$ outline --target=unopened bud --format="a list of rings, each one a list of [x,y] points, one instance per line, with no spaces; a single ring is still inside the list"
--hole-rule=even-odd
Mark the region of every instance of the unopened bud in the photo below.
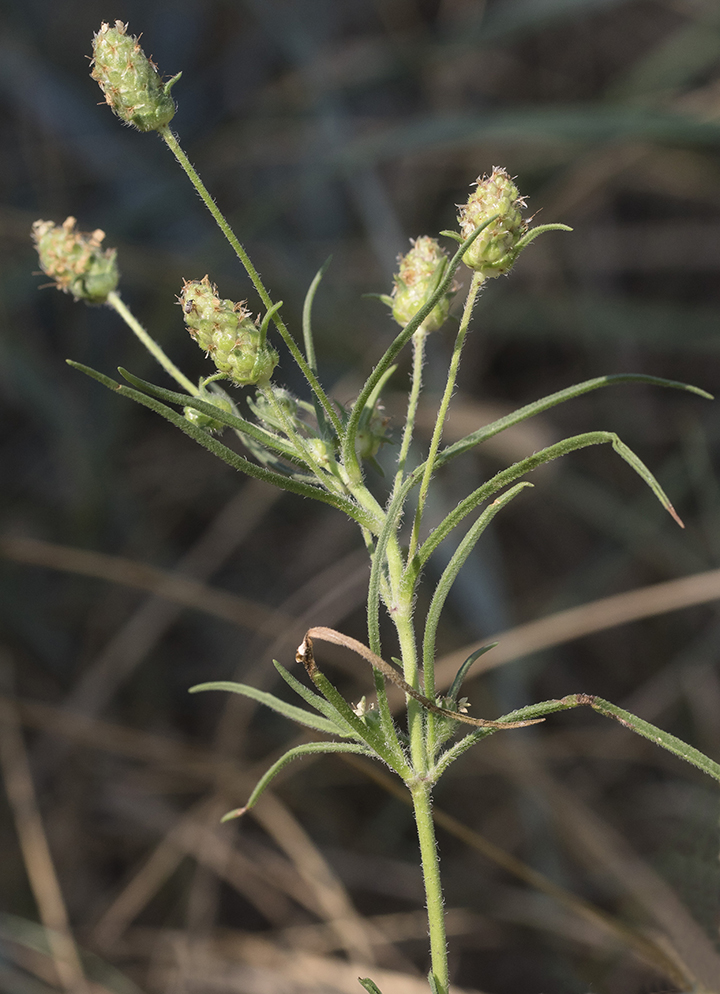
[[[37,220],[32,227],[32,238],[36,246],[42,271],[52,278],[56,287],[62,291],[71,293],[76,300],[83,299],[92,304],[104,303],[109,293],[116,288],[119,278],[115,249],[101,249],[105,234],[100,228],[90,233],[76,231],[76,218],[68,217],[61,226],[49,221]]]
[[[206,275],[201,281],[185,281],[179,300],[183,310],[183,316],[191,336],[213,361],[218,370],[238,385],[267,384],[279,360],[278,354],[263,341],[261,332],[242,303],[220,299],[216,289]]]
[[[425,235],[412,242],[413,247],[406,255],[399,258],[399,270],[395,276],[393,293],[389,301],[392,307],[393,317],[401,327],[406,327],[408,323],[438,288],[447,270],[448,258],[435,239]],[[454,290],[449,290],[439,301],[422,323],[418,330],[429,333],[440,328],[447,319],[450,303]]]
[[[383,444],[390,442],[387,431],[389,419],[383,415],[382,405],[378,402],[366,418],[362,416],[356,436],[356,450],[359,458],[372,462]]]
[[[500,215],[478,235],[463,257],[465,264],[486,278],[502,275],[511,269],[520,250],[518,244],[529,229],[521,213],[525,202],[511,178],[503,168],[494,167],[491,175],[478,178],[475,189],[465,205],[461,206],[458,218],[462,239],[466,239],[478,227],[494,215]]]
[[[208,387],[201,386],[200,399],[226,413],[231,414],[237,414],[235,405],[230,397],[217,384],[212,384]],[[185,419],[210,434],[220,434],[227,425],[194,408],[187,406],[183,411]]]
[[[119,118],[143,132],[157,130],[167,125],[175,114],[175,104],[170,94],[170,89],[179,78],[180,73],[167,82],[163,81],[155,65],[144,53],[137,38],[127,34],[127,25],[117,19],[113,27],[106,23],[102,24],[100,30],[93,38],[93,67],[91,75],[99,84],[107,102]]]

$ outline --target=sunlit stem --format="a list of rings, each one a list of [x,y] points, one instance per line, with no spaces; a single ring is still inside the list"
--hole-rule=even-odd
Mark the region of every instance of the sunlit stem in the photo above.
[[[397,469],[394,486],[394,493],[401,485],[404,478],[404,471],[413,435],[416,416],[422,384],[422,368],[424,360],[426,333],[420,329],[413,336],[413,363],[411,389],[409,394],[407,412],[400,451],[397,464]]]
[[[432,814],[431,788],[426,782],[411,788],[413,806],[419,841],[424,884],[426,896],[431,956],[431,968],[439,994],[447,994],[449,983],[446,930],[445,925],[442,888],[437,847]]]
[[[122,300],[116,291],[111,291],[107,298],[107,304],[113,308],[126,323],[146,348],[175,381],[187,392],[194,396],[199,396],[199,388],[182,373],[169,358],[158,344],[140,324]]]
[[[446,416],[455,386],[462,350],[467,334],[473,307],[484,278],[480,273],[474,273],[466,301],[451,360],[445,389],[437,416],[424,473],[420,488],[407,560],[409,568],[417,548],[420,527],[429,487],[443,433]]]

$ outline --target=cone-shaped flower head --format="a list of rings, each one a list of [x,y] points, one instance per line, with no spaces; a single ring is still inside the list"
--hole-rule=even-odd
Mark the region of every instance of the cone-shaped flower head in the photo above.
[[[486,278],[502,275],[511,269],[520,250],[517,245],[529,229],[521,213],[525,202],[511,178],[503,168],[494,167],[491,175],[478,178],[475,189],[465,205],[461,206],[458,220],[463,240],[493,215],[500,215],[478,235],[463,257],[465,264]]]
[[[392,296],[389,300],[393,313],[393,317],[401,327],[405,327],[422,306],[426,303],[438,287],[446,273],[448,262],[447,256],[434,238],[423,236],[412,242],[413,248],[404,256],[399,257],[399,269],[394,278],[394,287]],[[418,330],[429,333],[440,328],[447,319],[450,303],[454,290],[451,290],[440,299]]]
[[[238,385],[268,384],[279,357],[276,352],[262,341],[261,332],[242,303],[220,299],[215,287],[206,275],[201,281],[185,281],[179,298],[185,322],[191,335],[202,349],[211,357],[218,370]]]
[[[178,80],[179,74],[164,84],[154,64],[144,53],[137,38],[127,34],[127,25],[118,19],[113,26],[103,22],[98,33],[93,37],[93,67],[91,75],[98,82],[108,104],[121,119],[142,131],[156,130],[167,125],[175,114],[175,104],[170,94],[171,87]]]
[[[105,234],[100,228],[91,233],[75,231],[76,219],[70,216],[60,226],[52,222],[39,220],[33,223],[32,237],[36,247],[42,271],[53,279],[56,287],[62,291],[71,293],[76,300],[83,299],[92,304],[104,303],[108,295],[117,285],[119,277],[115,249],[101,249]]]

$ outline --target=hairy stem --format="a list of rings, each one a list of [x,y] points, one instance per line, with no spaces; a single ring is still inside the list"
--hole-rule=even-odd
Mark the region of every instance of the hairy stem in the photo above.
[[[422,383],[422,372],[425,350],[426,333],[419,330],[412,337],[413,349],[413,365],[411,387],[408,399],[408,405],[401,447],[397,462],[397,469],[394,486],[394,493],[401,486],[404,478],[404,470],[413,436],[415,420]]]
[[[169,358],[158,344],[140,324],[122,300],[116,291],[112,291],[108,294],[107,302],[121,317],[151,354],[178,384],[192,396],[199,396],[200,392],[199,388],[182,373]]]
[[[445,924],[442,887],[432,811],[431,792],[428,783],[423,783],[411,788],[412,801],[419,841],[424,884],[426,896],[431,958],[431,971],[434,976],[438,994],[447,994],[449,983],[446,930]]]
[[[412,563],[419,539],[419,531],[430,482],[443,433],[444,423],[455,386],[462,350],[467,333],[474,303],[484,279],[480,274],[474,273],[466,301],[451,360],[445,389],[438,413],[419,494],[408,556],[408,566]]]

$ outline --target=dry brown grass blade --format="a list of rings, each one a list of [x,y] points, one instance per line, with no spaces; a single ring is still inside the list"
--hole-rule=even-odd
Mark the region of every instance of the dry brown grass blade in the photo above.
[[[365,917],[365,922],[372,930],[373,944],[377,946],[412,940],[426,940],[428,927],[426,911],[421,910],[406,912],[398,912]],[[341,949],[336,935],[324,922],[320,924],[288,926],[277,933],[276,937],[281,944],[303,949],[307,952],[325,954]],[[500,931],[496,925],[483,916],[463,908],[450,908],[445,911],[446,935],[451,936],[473,935],[476,939],[481,932],[486,945],[489,938],[492,945],[499,944]]]
[[[261,801],[252,811],[253,816],[293,862],[298,873],[315,896],[318,905],[322,910],[323,916],[336,933],[343,947],[351,956],[367,963],[374,963],[373,938],[365,920],[357,913],[344,886],[297,820],[282,802],[270,792],[266,792]]]
[[[369,975],[385,994],[427,994],[428,989],[426,977],[414,976],[361,963],[348,963],[339,959],[315,955],[296,949],[289,950],[264,938],[238,935],[230,948],[228,942],[205,941],[193,943],[189,948],[184,934],[175,935],[176,941],[185,947],[182,957],[173,956],[173,943],[167,940],[158,956],[153,978],[156,986],[163,990],[199,990],[212,994],[313,994],[323,990],[331,994],[358,994],[358,977]],[[464,990],[451,984],[448,994],[464,994]]]
[[[131,675],[180,614],[181,608],[157,596],[150,596],[113,637],[88,668],[66,700],[66,705],[73,710],[91,715],[101,712],[119,688]],[[178,565],[178,572],[188,574],[196,579],[206,579],[220,567],[255,527],[271,505],[278,500],[282,493],[261,482],[250,480],[224,507]]]
[[[473,643],[442,657],[436,664],[436,679],[439,690],[449,687],[459,668],[471,653],[491,641],[500,643],[475,663],[468,679],[534,652],[571,641],[589,634],[641,619],[720,599],[720,568],[698,574],[641,588],[598,600],[533,621]]]
[[[661,946],[591,903],[555,883],[453,816],[433,806],[433,818],[436,824],[527,885],[551,898],[623,947],[629,950],[644,963],[667,974],[669,979],[682,984],[686,978],[679,970],[675,962]],[[384,789],[407,805],[411,803],[408,792],[396,781],[375,765],[349,754],[342,757],[343,761],[360,770]]]
[[[46,934],[59,981],[67,994],[89,994],[80,956],[73,937],[66,908],[38,806],[29,762],[18,715],[10,700],[6,698],[0,701],[0,766],[28,878]],[[9,660],[2,660],[3,682],[7,683],[11,664]]]
[[[247,658],[258,655],[259,661],[256,665],[237,674],[235,678],[262,689],[278,677],[274,669],[268,664],[270,659],[277,659],[286,664],[294,658],[295,648],[303,634],[319,616],[330,624],[338,623],[365,602],[368,580],[367,556],[365,548],[354,550],[338,559],[303,584],[284,602],[282,614],[296,616],[292,625],[274,625],[277,636],[270,645],[257,639],[247,648]],[[238,695],[229,694],[214,738],[219,753],[240,754],[243,750],[243,743],[249,718],[257,705]]]
[[[61,545],[31,538],[5,536],[0,539],[0,555],[13,561],[86,576],[146,591],[164,599],[211,615],[253,631],[268,633],[276,631],[276,625],[291,623],[292,619],[283,618],[281,614],[259,603],[221,589],[213,588],[176,572],[160,569],[135,560]]]
[[[152,899],[160,888],[188,855],[240,892],[277,928],[287,921],[289,905],[285,896],[273,887],[259,862],[249,859],[224,838],[222,827],[217,824],[227,805],[226,801],[214,797],[200,802],[178,820],[138,871],[125,886],[99,920],[93,932],[93,939],[101,949],[109,949],[116,945],[123,933]]]
[[[497,761],[506,774],[514,775],[529,792],[540,794],[544,808],[550,810],[559,834],[564,838],[569,849],[579,855],[593,873],[612,877],[625,893],[641,906],[650,921],[654,921],[662,932],[662,945],[675,966],[674,974],[668,976],[684,988],[716,994],[720,991],[720,957],[710,940],[669,885],[637,854],[616,830],[582,802],[576,795],[559,784],[538,758],[538,750],[524,748],[517,742],[497,746]]]

